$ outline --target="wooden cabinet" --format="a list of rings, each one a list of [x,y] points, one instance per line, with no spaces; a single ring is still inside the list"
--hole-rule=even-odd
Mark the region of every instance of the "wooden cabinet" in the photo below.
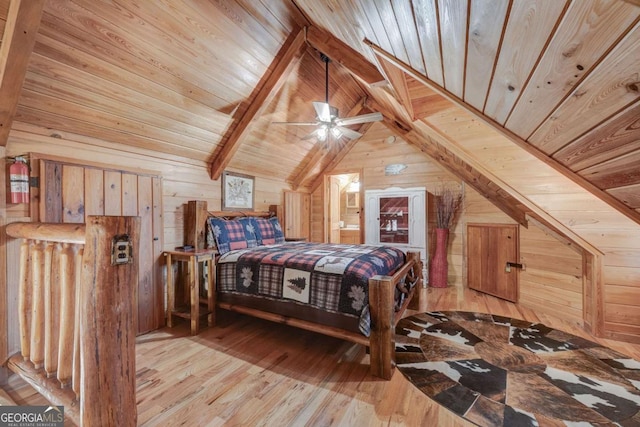
[[[382,190],[365,190],[365,244],[383,244],[396,247],[404,251],[411,250],[419,250],[426,269],[427,261],[427,223],[426,188],[418,188],[404,189],[398,188],[393,188]]]
[[[284,191],[284,204],[283,221],[282,225],[285,237],[288,239],[309,239],[310,235],[310,207],[311,197],[309,193],[289,191]]]
[[[356,229],[341,229],[340,234],[340,243],[345,244],[357,244],[361,243],[360,240],[360,230]]]

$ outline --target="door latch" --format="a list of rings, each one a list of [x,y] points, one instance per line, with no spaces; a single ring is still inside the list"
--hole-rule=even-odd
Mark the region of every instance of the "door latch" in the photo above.
[[[506,262],[505,271],[505,272],[510,273],[512,267],[517,268],[524,270],[526,269],[525,265],[520,263],[508,262]]]

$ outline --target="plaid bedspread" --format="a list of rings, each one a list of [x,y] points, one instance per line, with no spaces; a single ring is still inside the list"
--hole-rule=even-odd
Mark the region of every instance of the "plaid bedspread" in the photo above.
[[[217,291],[222,292],[231,292],[252,295],[265,298],[291,301],[297,304],[307,304],[326,311],[360,317],[360,331],[369,336],[368,293],[368,279],[375,275],[390,275],[405,263],[405,255],[401,250],[384,246],[328,244],[296,242],[277,245],[271,245],[232,251],[220,256],[217,265]]]

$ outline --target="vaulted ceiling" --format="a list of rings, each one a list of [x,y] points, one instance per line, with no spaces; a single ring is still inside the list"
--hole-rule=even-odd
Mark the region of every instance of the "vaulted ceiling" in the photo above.
[[[37,125],[59,132],[71,132],[119,143],[123,150],[145,148],[163,155],[208,162],[214,179],[227,167],[287,181],[294,187],[313,188],[323,170],[333,167],[354,141],[342,140],[329,146],[313,139],[303,140],[309,128],[278,125],[273,121],[314,121],[312,101],[324,101],[324,67],[319,51],[331,56],[330,102],[346,117],[379,109],[385,116],[385,124],[449,168],[522,222],[524,212],[479,172],[462,164],[442,143],[420,131],[420,120],[453,106],[469,113],[640,223],[640,7],[637,0],[325,0],[156,0],[152,1],[40,0],[0,0],[1,52],[0,142],[5,145],[11,122]]]

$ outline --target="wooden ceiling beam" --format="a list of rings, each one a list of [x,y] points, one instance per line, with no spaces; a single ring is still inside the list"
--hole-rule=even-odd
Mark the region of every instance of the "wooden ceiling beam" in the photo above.
[[[306,48],[305,39],[305,30],[301,29],[296,35],[292,33],[284,44],[255,90],[248,107],[245,112],[236,113],[242,116],[233,119],[237,124],[232,130],[225,142],[214,156],[210,164],[210,177],[214,180],[219,179],[222,173],[227,166],[238,149],[242,138],[248,134],[253,119],[260,115],[283,85],[299,61]]]
[[[636,211],[576,173],[536,148],[518,135],[510,131],[475,108],[441,87],[407,64],[384,50],[368,39],[362,41],[368,45],[377,57],[387,61],[397,67],[435,92],[449,100],[454,105],[472,114],[484,123],[488,125],[535,157],[574,182],[640,225],[640,213]]]
[[[331,34],[314,26],[307,28],[306,38],[308,43],[313,47],[330,57],[332,61],[336,62],[346,68],[350,73],[363,81],[367,84],[373,86],[383,85],[387,83],[384,77],[375,65],[371,63],[361,54],[342,41]]]
[[[8,137],[17,108],[29,61],[35,42],[42,15],[43,8],[46,0],[11,0],[8,11],[7,19],[0,47],[0,146],[6,146]]]
[[[410,95],[405,73],[400,69],[388,63],[388,62],[380,57],[378,62],[389,80],[391,86],[397,95],[398,100],[405,109],[408,115],[414,120],[416,119],[415,113],[413,108],[411,95]]]

